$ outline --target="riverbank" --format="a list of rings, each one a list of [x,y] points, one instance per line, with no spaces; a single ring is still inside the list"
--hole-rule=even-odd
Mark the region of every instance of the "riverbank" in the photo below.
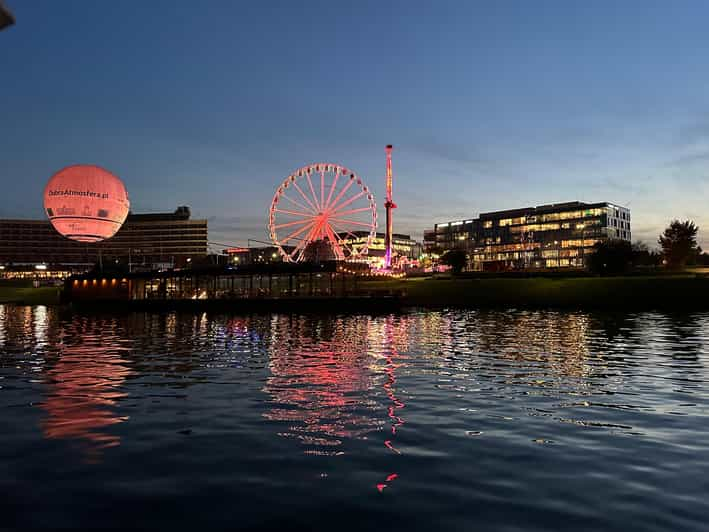
[[[665,310],[709,309],[709,277],[694,275],[670,276],[600,277],[556,278],[535,277],[531,278],[451,278],[437,279],[433,278],[374,281],[366,283],[366,287],[372,294],[398,292],[403,294],[402,301],[405,306],[432,307],[546,307],[587,309],[642,310],[660,309]]]
[[[129,308],[160,310],[170,308],[189,309],[217,308],[221,310],[286,312],[301,311],[334,312],[345,309],[361,311],[384,311],[402,307],[442,308],[447,307],[472,308],[560,308],[624,310],[709,310],[709,276],[685,274],[656,276],[549,278],[545,277],[517,278],[492,277],[488,278],[425,278],[365,281],[359,283],[365,297],[344,298],[289,298],[229,300],[151,300],[115,302],[109,304]],[[53,287],[31,288],[0,286],[0,304],[53,305],[60,303],[60,289]],[[105,306],[108,302],[98,302],[93,305]]]
[[[55,305],[60,303],[60,298],[61,288],[55,287],[41,287],[37,288],[29,287],[5,286],[0,286],[0,304],[40,305]]]

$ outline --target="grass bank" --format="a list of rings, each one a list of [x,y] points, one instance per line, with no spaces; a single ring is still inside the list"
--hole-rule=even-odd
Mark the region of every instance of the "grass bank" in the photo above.
[[[10,303],[28,305],[49,305],[58,304],[60,300],[60,293],[61,289],[57,287],[42,287],[36,288],[30,287],[0,286],[0,304],[5,304]]]
[[[377,281],[366,282],[365,287],[375,293],[379,292],[400,291],[404,294],[405,304],[413,306],[440,307],[452,306],[467,307],[546,307],[622,309],[660,309],[664,310],[709,309],[709,277],[692,275],[672,276],[550,278],[540,278],[434,279],[430,278]]]

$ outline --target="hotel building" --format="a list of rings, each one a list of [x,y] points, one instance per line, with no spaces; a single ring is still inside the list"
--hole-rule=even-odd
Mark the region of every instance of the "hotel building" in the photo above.
[[[189,207],[180,207],[171,213],[130,214],[121,229],[111,238],[99,243],[83,243],[70,240],[60,235],[47,220],[0,219],[0,267],[3,277],[22,277],[24,272],[32,272],[31,276],[63,277],[71,273],[87,271],[101,260],[105,264],[112,262],[130,264],[132,268],[181,267],[193,259],[200,259],[207,255],[208,234],[207,220],[192,220]]]
[[[479,218],[436,224],[432,230],[424,231],[424,245],[427,252],[442,252],[453,249],[464,249],[469,255],[468,269],[494,271],[525,269],[569,268],[584,268],[595,243],[607,239],[631,240],[630,210],[608,202],[594,203],[574,202],[564,203],[485,213],[480,214]]]

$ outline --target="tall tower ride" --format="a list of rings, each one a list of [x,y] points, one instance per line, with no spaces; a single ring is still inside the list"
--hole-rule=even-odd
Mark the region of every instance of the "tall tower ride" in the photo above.
[[[385,204],[386,214],[385,252],[385,268],[391,269],[393,240],[393,227],[392,210],[397,207],[392,198],[392,187],[393,183],[392,166],[392,162],[391,158],[393,147],[392,145],[386,145],[386,200]]]

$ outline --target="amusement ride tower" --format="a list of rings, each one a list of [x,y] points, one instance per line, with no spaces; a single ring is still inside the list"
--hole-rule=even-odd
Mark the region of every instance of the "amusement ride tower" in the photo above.
[[[393,235],[393,227],[392,210],[397,207],[392,198],[392,187],[393,181],[391,153],[392,155],[393,145],[386,145],[386,200],[385,204],[386,214],[385,251],[385,268],[390,270],[392,261]]]

